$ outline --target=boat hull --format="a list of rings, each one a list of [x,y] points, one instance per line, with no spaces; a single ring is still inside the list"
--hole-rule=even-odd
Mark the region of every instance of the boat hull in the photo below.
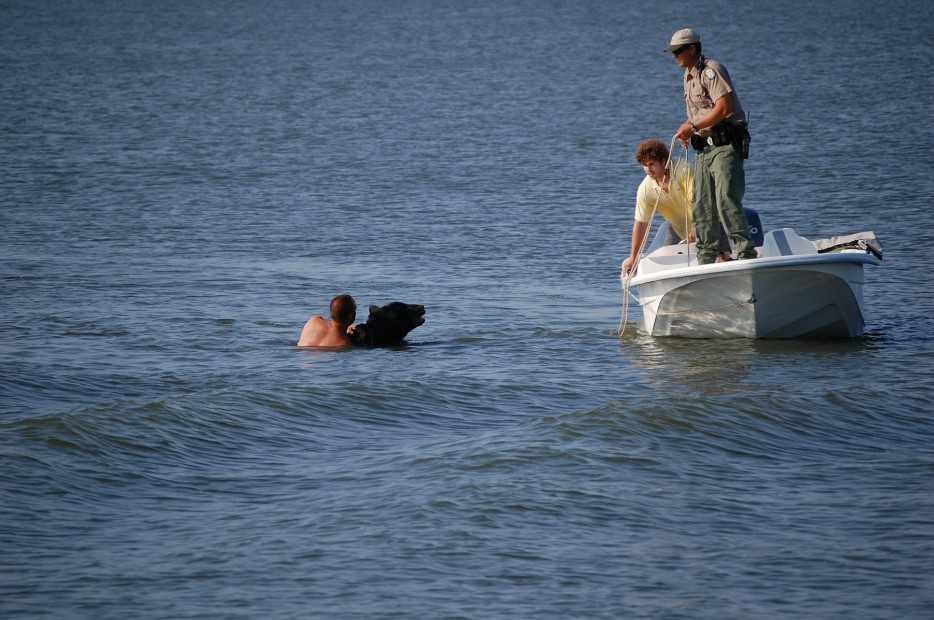
[[[862,264],[834,262],[824,264],[769,266],[670,277],[638,284],[639,298],[643,308],[646,329],[652,336],[674,336],[700,338],[795,338],[856,337],[862,335],[865,323],[863,313],[862,290],[864,280]]]

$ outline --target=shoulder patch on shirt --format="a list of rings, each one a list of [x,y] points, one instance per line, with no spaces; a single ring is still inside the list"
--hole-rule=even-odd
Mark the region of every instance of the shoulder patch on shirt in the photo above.
[[[716,72],[711,68],[707,68],[704,72],[705,77],[710,80],[714,80],[716,77]]]

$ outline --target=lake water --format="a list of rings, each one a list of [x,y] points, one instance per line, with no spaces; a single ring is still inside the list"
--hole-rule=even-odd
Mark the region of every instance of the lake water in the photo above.
[[[921,0],[891,1],[649,3],[605,0],[441,0],[70,2],[0,0],[0,616],[14,618],[929,618],[934,605],[934,193],[933,4]],[[873,230],[885,245],[885,262],[866,271],[867,336],[858,340],[766,342],[651,339],[633,306],[622,338],[619,266],[628,251],[635,192],[643,173],[632,155],[642,138],[669,140],[684,116],[679,69],[664,49],[672,32],[688,25],[700,31],[707,54],[728,66],[750,118],[753,136],[746,204],[759,210],[765,227],[790,227],[811,238]],[[362,307],[398,300],[426,305],[426,321],[402,348],[324,352],[294,347],[304,322],[345,291]]]

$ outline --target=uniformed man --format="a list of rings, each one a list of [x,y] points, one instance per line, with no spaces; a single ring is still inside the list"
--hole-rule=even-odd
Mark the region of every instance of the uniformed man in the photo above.
[[[748,154],[747,118],[725,67],[715,60],[702,57],[700,37],[693,29],[685,29],[675,32],[665,52],[671,52],[679,66],[684,68],[684,93],[688,118],[678,130],[675,137],[686,147],[689,141],[697,152],[692,214],[695,228],[698,264],[713,263],[717,260],[721,225],[730,237],[736,257],[740,259],[757,258],[757,254],[742,207],[745,185],[743,160]]]

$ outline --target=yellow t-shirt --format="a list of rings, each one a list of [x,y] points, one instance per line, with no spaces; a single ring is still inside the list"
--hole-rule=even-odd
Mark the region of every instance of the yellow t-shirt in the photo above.
[[[668,192],[663,191],[656,180],[646,175],[638,189],[637,194],[635,216],[636,221],[644,223],[650,222],[653,209],[670,223],[680,238],[686,239],[691,223],[691,204],[693,193],[693,173],[689,165],[682,161],[673,161],[670,165],[672,169]]]

